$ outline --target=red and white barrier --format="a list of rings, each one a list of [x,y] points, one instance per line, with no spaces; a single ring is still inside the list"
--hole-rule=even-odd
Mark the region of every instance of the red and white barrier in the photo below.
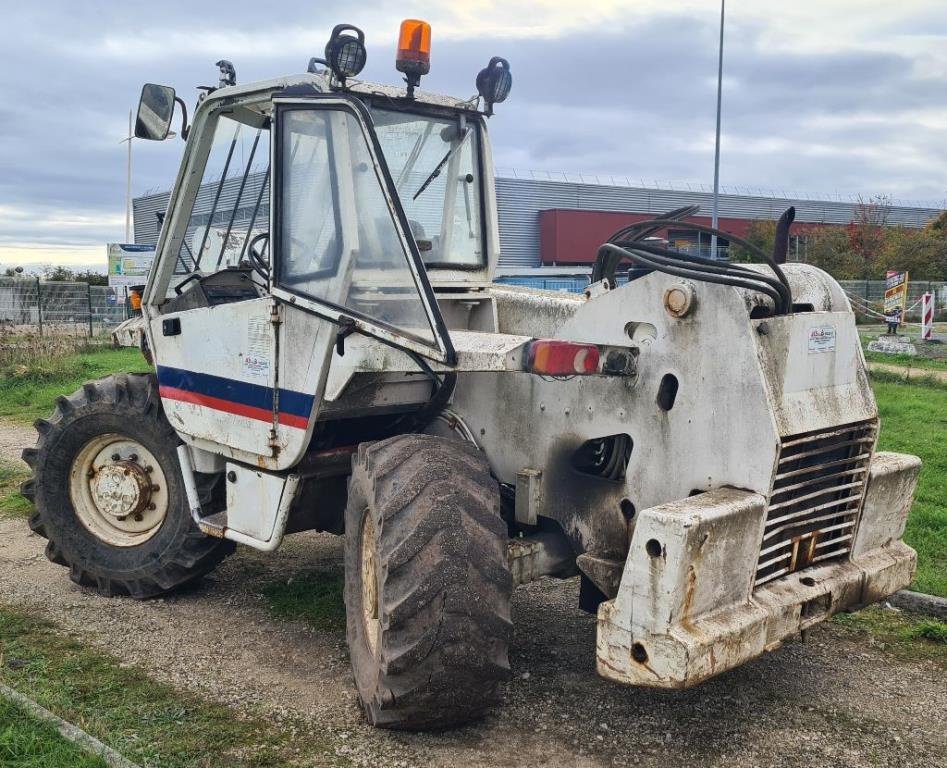
[[[921,339],[930,341],[933,337],[934,313],[935,298],[933,293],[925,293],[922,297],[922,310]]]

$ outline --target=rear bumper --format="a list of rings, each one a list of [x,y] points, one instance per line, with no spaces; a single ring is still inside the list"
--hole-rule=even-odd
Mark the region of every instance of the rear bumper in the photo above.
[[[815,566],[786,576],[751,591],[757,560],[765,500],[760,495],[724,488],[640,513],[617,597],[599,606],[596,668],[603,677],[628,684],[667,688],[686,688],[777,648],[784,639],[819,623],[838,611],[857,608],[878,601],[910,584],[916,567],[916,552],[900,541],[921,464],[916,457],[881,453],[873,458],[863,509],[850,560]]]

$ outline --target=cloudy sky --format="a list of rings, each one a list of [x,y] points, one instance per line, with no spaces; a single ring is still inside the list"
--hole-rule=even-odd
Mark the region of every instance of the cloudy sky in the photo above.
[[[126,121],[144,81],[167,83],[192,104],[196,85],[216,83],[216,59],[233,60],[241,83],[304,70],[310,56],[320,55],[332,26],[344,20],[366,30],[369,58],[363,79],[396,84],[393,60],[398,24],[403,17],[425,18],[433,24],[433,68],[423,87],[460,96],[473,95],[475,74],[493,54],[507,56],[514,74],[514,92],[490,123],[497,168],[595,174],[654,182],[712,183],[716,55],[719,13],[718,0],[558,0],[389,2],[205,0],[3,2],[4,31],[0,65],[0,264],[104,262],[104,243],[124,239]],[[796,0],[792,3],[729,0],[728,7],[721,176],[723,185],[816,194],[876,195],[944,205],[947,188],[947,1],[935,0]],[[166,189],[173,179],[184,144],[173,139],[163,143],[135,142],[133,194]]]

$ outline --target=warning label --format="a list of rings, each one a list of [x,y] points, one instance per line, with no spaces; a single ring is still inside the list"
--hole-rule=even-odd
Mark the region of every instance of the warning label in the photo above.
[[[835,351],[837,336],[835,327],[831,326],[823,326],[810,329],[808,339],[808,350],[809,354],[830,352]]]

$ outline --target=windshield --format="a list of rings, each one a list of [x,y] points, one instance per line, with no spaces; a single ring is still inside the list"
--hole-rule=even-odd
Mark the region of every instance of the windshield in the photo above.
[[[484,263],[483,230],[481,215],[481,180],[479,160],[479,127],[476,121],[467,120],[463,126],[457,117],[442,118],[371,107],[377,135],[423,261],[429,267],[480,268]]]

